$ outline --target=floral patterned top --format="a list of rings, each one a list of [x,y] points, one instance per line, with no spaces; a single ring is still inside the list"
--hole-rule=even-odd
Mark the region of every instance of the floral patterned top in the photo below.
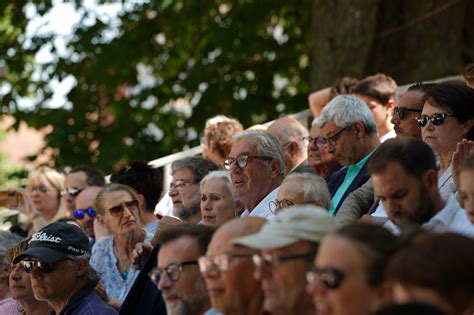
[[[109,298],[116,299],[123,301],[127,295],[135,280],[139,272],[132,267],[127,272],[119,272],[117,265],[117,258],[114,253],[113,246],[113,236],[109,236],[94,244],[90,261],[90,265],[98,272],[101,278],[100,282],[104,287]],[[145,243],[149,243],[153,235],[148,233],[145,235]]]

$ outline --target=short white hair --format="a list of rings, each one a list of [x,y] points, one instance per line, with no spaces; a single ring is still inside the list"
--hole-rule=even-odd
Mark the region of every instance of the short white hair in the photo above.
[[[295,172],[288,175],[283,181],[281,185],[282,186],[289,181],[298,180],[302,182],[300,189],[304,192],[303,197],[305,202],[316,201],[320,203],[319,207],[320,206],[328,211],[331,205],[331,197],[326,181],[322,177],[308,172],[298,173]]]
[[[358,122],[362,123],[366,133],[370,136],[376,136],[377,134],[376,124],[372,113],[365,102],[353,95],[346,94],[348,95],[339,95],[332,99],[323,109],[320,116],[316,118],[315,122],[319,127],[323,127],[328,122],[332,122],[336,125],[343,128],[348,127]]]
[[[229,171],[225,171],[220,170],[216,171],[213,171],[209,173],[202,179],[200,183],[200,188],[202,192],[202,188],[206,181],[213,179],[222,179],[224,182],[224,187],[227,189],[231,196],[231,199],[235,202],[238,200],[234,191],[230,176],[228,172]]]

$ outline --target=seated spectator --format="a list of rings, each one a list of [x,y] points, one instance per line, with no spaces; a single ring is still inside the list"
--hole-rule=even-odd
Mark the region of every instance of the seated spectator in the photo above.
[[[306,146],[304,144],[304,140],[308,135],[308,130],[297,120],[288,116],[286,116],[276,120],[268,126],[267,131],[278,139],[283,150],[286,172],[287,175],[293,172],[309,172],[314,173],[314,170],[308,166]]]
[[[128,164],[128,165],[112,175],[109,180],[113,183],[118,183],[130,186],[137,191],[141,214],[146,229],[148,233],[153,234],[156,232],[158,222],[154,212],[155,207],[162,193],[162,179],[158,170],[153,168],[145,161],[135,161]]]
[[[391,139],[382,144],[368,162],[368,167],[371,174],[375,193],[382,203],[391,221],[399,227],[409,224],[421,225],[425,229],[441,232],[448,231],[454,231],[474,237],[474,227],[469,221],[464,210],[459,205],[453,193],[446,202],[442,197],[438,185],[438,174],[436,160],[433,152],[427,144],[417,139],[410,137],[400,137],[396,139]]]
[[[206,121],[204,132],[204,136],[201,140],[201,146],[203,150],[203,156],[209,159],[220,168],[223,168],[223,164],[231,149],[232,145],[232,136],[243,130],[241,123],[235,119],[227,117],[223,115],[218,115]]]
[[[267,222],[258,233],[234,239],[233,243],[262,251],[252,257],[256,270],[255,277],[261,281],[264,294],[264,310],[273,315],[300,314],[313,315],[315,311],[311,296],[306,290],[306,273],[311,267],[320,242],[326,233],[336,229],[335,221],[325,210],[311,206],[297,206],[292,209],[280,212],[272,220]]]
[[[8,314],[41,315],[48,314],[51,309],[48,303],[44,301],[40,301],[35,299],[31,283],[31,278],[30,273],[25,272],[20,263],[14,264],[13,259],[20,254],[25,251],[28,245],[28,240],[21,241],[14,247],[7,252],[7,260],[10,267],[10,272],[9,281],[11,296],[16,303],[15,308],[11,313],[3,310],[0,313],[3,314]]]
[[[78,194],[84,189],[89,186],[98,186],[103,187],[106,183],[104,175],[100,170],[94,167],[87,165],[81,165],[72,168],[67,175],[64,182],[64,188],[61,193],[66,203],[66,207],[68,211],[72,214],[73,211],[77,209],[75,204],[75,200]]]
[[[393,281],[393,292],[395,301],[401,303],[415,301],[430,304],[437,307],[450,315],[470,315],[474,313],[474,273],[472,268],[474,264],[474,240],[470,238],[454,233],[437,234],[431,233],[425,233],[415,238],[409,246],[401,250],[391,261],[387,271],[389,279]]]
[[[465,160],[460,169],[459,180],[459,199],[462,206],[466,211],[468,217],[472,224],[474,224],[474,155],[472,155]]]
[[[201,198],[200,206],[203,224],[217,228],[226,222],[234,218],[239,216],[243,209],[243,206],[240,201],[236,198],[228,172],[224,171],[212,171],[202,179],[200,184]]]
[[[137,243],[144,242],[149,242],[153,235],[146,233],[140,216],[139,207],[138,195],[131,187],[120,184],[110,184],[103,188],[97,196],[96,201],[95,208],[97,212],[97,220],[113,234],[105,238],[100,241],[95,243],[92,249],[91,265],[101,276],[100,282],[104,287],[109,297],[116,300],[114,303],[119,304],[125,297],[133,284],[138,273],[132,266],[132,251]]]
[[[467,86],[468,86],[473,89],[474,89],[474,64],[471,64],[467,65],[464,71],[463,76],[466,82]]]
[[[328,178],[332,174],[341,168],[341,167],[337,160],[332,153],[330,153],[327,145],[326,144],[325,137],[320,127],[313,120],[313,124],[310,130],[309,136],[304,138],[305,144],[307,148],[308,164],[309,166],[313,167],[317,174],[323,177]]]
[[[21,199],[17,209],[22,213],[26,214],[30,225],[26,227],[27,232],[23,235],[32,234],[48,224],[54,222],[60,218],[68,216],[61,198],[61,193],[64,182],[64,175],[48,167],[40,167],[30,172],[27,179],[26,190],[20,189],[11,190]]]
[[[169,228],[159,232],[158,239],[158,245],[160,249],[158,253],[157,266],[150,273],[150,278],[161,292],[166,304],[167,315],[177,315],[181,314],[192,315],[201,315],[211,308],[210,303],[204,280],[199,271],[197,259],[205,253],[214,231],[213,228],[201,225],[185,224],[181,224],[174,227]]]
[[[326,144],[329,148],[329,152],[333,154],[340,164],[346,166],[336,172],[329,178],[327,178],[328,186],[333,197],[330,213],[332,216],[336,214],[341,204],[348,194],[364,184],[370,177],[366,168],[366,162],[380,144],[376,134],[376,125],[372,114],[364,102],[352,95],[339,95],[332,100],[323,110],[320,115],[316,120],[316,124],[321,127],[326,139]]]
[[[389,76],[378,72],[377,74],[364,78],[355,88],[353,92],[356,96],[364,101],[368,106],[372,112],[375,120],[378,136],[382,144],[385,140],[396,137],[393,125],[391,122],[392,116],[392,112],[396,104],[397,98],[397,83]]]
[[[4,231],[0,231],[0,314],[6,314],[10,312],[17,314],[17,303],[12,299],[10,286],[9,283],[9,275],[10,273],[9,264],[7,260],[7,252],[23,239],[19,236],[10,232]]]
[[[212,238],[207,251],[206,256],[199,257],[199,264],[200,270],[205,279],[206,284],[212,305],[213,309],[223,314],[262,314],[263,293],[261,287],[260,282],[253,278],[254,267],[252,261],[252,256],[257,251],[232,244],[233,239],[254,233],[258,231],[266,221],[262,218],[256,217],[247,217],[232,220],[227,222],[218,229]]]
[[[276,198],[274,202],[270,202],[269,206],[272,212],[276,214],[285,208],[297,205],[304,205],[304,204],[316,206],[328,210],[331,204],[331,197],[326,182],[322,177],[309,173],[292,173],[284,179],[281,185]]]
[[[391,289],[386,280],[384,274],[386,266],[391,258],[397,251],[399,247],[399,240],[391,233],[383,227],[359,223],[345,226],[335,232],[328,234],[321,242],[314,263],[314,270],[307,274],[308,288],[312,294],[317,314],[348,315],[366,315],[375,311],[390,300]]]
[[[249,130],[239,133],[234,136],[232,149],[224,163],[225,169],[229,171],[235,193],[240,202],[244,205],[245,209],[241,216],[257,216],[267,218],[273,216],[268,206],[270,201],[274,201],[280,184],[285,175],[285,170],[284,157],[281,146],[277,138],[264,131]]]
[[[33,235],[26,250],[13,259],[13,264],[20,264],[24,271],[30,274],[33,293],[36,299],[49,303],[55,314],[117,314],[117,312],[105,303],[94,290],[99,280],[99,276],[89,264],[89,240],[82,230],[78,227],[70,224],[57,222],[49,225]]]
[[[453,154],[456,150],[458,142],[465,138],[469,140],[474,140],[474,107],[470,104],[474,104],[474,90],[466,86],[447,84],[437,84],[427,90],[422,114],[417,117],[416,120],[421,128],[423,141],[427,143],[433,150],[436,154],[439,162],[439,172],[438,170],[440,191],[444,199],[448,198],[450,194],[456,191],[455,183],[452,177],[452,172],[451,163]]]

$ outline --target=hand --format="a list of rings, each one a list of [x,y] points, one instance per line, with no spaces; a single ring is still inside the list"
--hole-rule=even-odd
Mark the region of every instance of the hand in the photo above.
[[[98,219],[96,218],[94,221],[94,231],[95,241],[97,242],[102,239],[112,234],[110,232],[104,225],[100,223]]]
[[[134,268],[138,270],[142,269],[152,250],[153,250],[153,246],[149,244],[141,243],[137,243],[135,246],[134,250],[132,252],[132,264]]]
[[[32,220],[37,217],[43,215],[36,208],[31,199],[31,198],[26,190],[22,188],[14,188],[16,189],[11,189],[8,191],[14,194],[19,198],[18,201],[19,201],[16,210],[26,215],[30,221],[34,221]]]
[[[459,168],[462,163],[472,154],[472,150],[474,149],[474,141],[466,140],[468,139],[463,139],[462,141],[457,144],[457,147],[455,152],[453,153],[451,162],[452,172],[453,179],[456,186],[457,190],[459,189]]]

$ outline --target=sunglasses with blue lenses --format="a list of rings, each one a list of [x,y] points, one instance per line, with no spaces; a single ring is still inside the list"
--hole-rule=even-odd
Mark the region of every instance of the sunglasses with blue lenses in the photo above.
[[[86,213],[87,213],[90,218],[95,217],[97,214],[95,210],[91,207],[90,207],[85,210],[81,209],[74,210],[72,214],[74,218],[79,220],[83,219]]]

